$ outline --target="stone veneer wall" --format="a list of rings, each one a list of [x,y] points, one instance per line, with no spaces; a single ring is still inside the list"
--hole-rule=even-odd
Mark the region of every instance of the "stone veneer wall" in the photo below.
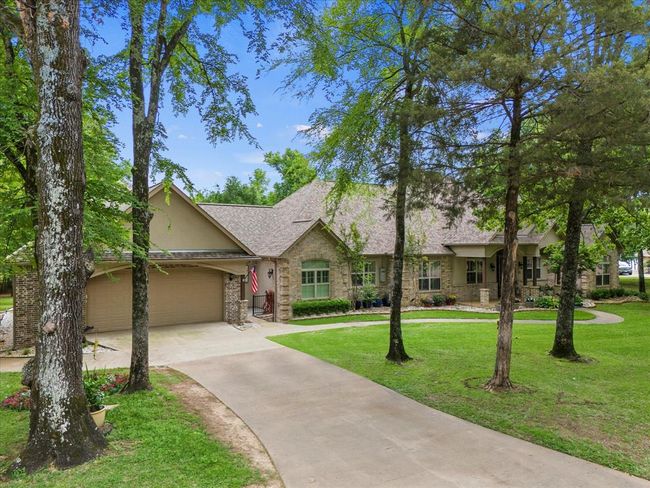
[[[403,289],[402,306],[420,306],[422,298],[436,294],[441,294],[446,295],[455,293],[452,284],[452,256],[435,256],[427,256],[429,261],[440,261],[441,269],[441,290],[419,291],[419,263],[405,263],[403,274]],[[390,276],[392,282],[392,259],[390,262]]]
[[[302,262],[309,260],[324,260],[329,262],[330,298],[349,298],[350,275],[347,264],[343,263],[337,249],[337,242],[325,229],[317,227],[308,233],[278,259],[278,307],[277,320],[285,321],[291,318],[291,303],[301,299]]]
[[[14,332],[14,349],[19,349],[29,347],[35,343],[36,333],[41,314],[40,297],[38,279],[38,275],[34,270],[23,274],[15,276],[13,285],[14,295],[14,320],[13,324]]]
[[[248,311],[247,309],[248,301],[240,299],[241,293],[240,283],[241,277],[239,276],[234,276],[233,279],[229,279],[228,274],[224,274],[224,320],[231,324],[243,324],[246,320]]]

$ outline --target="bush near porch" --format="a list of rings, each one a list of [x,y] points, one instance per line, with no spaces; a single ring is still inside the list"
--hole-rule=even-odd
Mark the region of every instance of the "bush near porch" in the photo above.
[[[332,313],[345,313],[351,309],[351,304],[350,300],[344,299],[325,299],[321,300],[305,300],[297,301],[292,303],[292,311],[294,317],[313,315],[318,315]]]
[[[650,430],[650,383],[646,380],[650,366],[650,326],[650,303],[633,302],[619,305],[599,305],[596,309],[624,316],[624,323],[591,325],[575,323],[576,349],[592,361],[581,363],[558,360],[548,355],[554,336],[554,324],[515,324],[512,361],[512,380],[523,388],[519,392],[499,394],[486,392],[481,386],[488,380],[494,366],[496,328],[493,323],[411,324],[403,328],[405,347],[414,360],[397,366],[385,360],[389,326],[381,325],[359,328],[343,328],[277,336],[272,340],[312,355],[361,375],[424,404],[478,424],[650,480],[650,444],[646,435]]]

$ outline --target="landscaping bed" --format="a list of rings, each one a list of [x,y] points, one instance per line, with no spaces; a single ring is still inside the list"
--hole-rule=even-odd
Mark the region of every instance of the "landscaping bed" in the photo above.
[[[253,467],[246,456],[246,450],[231,449],[228,440],[222,441],[213,439],[214,426],[206,427],[206,423],[182,402],[187,401],[198,404],[197,396],[182,391],[186,377],[172,370],[152,370],[153,391],[126,395],[117,394],[107,397],[106,402],[119,404],[119,408],[111,411],[106,419],[114,428],[108,436],[109,447],[103,456],[84,465],[63,471],[43,470],[32,475],[15,473],[5,486],[69,487],[74,486],[110,487],[117,486],[160,487],[178,487],[182,486],[215,487],[281,486],[278,478],[255,463]],[[27,438],[29,412],[1,408],[0,414],[0,473],[4,471],[18,455]],[[20,373],[0,373],[0,397],[4,398],[20,388]],[[239,443],[239,437],[232,437],[231,441]]]
[[[432,308],[420,307],[410,307],[402,310],[402,320],[429,318],[434,319],[498,319],[498,313],[488,309],[458,305]],[[350,312],[344,315],[324,315],[290,320],[289,323],[297,325],[318,325],[336,323],[342,323],[376,321],[389,321],[390,308],[376,308],[371,311],[360,311]],[[556,310],[526,308],[517,310],[515,314],[515,320],[556,320]],[[589,320],[595,318],[593,314],[583,310],[575,310],[575,320]]]
[[[554,324],[516,324],[513,338],[512,379],[520,388],[516,393],[489,393],[482,387],[489,378],[494,366],[496,331],[494,323],[410,324],[403,329],[406,351],[415,359],[400,366],[385,361],[388,338],[388,325],[315,331],[274,337],[274,341],[312,355],[366,377],[426,405],[481,425],[607,466],[650,479],[650,386],[647,375],[650,368],[650,303],[635,302],[619,305],[600,305],[597,309],[623,316],[625,322],[595,327],[577,323],[575,327],[575,348],[589,360],[573,363],[548,356],[554,337]]]

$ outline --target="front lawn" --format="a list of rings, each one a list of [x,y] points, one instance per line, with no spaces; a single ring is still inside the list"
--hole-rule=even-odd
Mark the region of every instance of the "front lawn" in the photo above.
[[[639,276],[619,276],[620,284],[621,287],[627,290],[634,291],[639,291]]]
[[[406,350],[415,359],[399,367],[384,360],[388,342],[387,325],[308,332],[275,337],[275,341],[315,356],[361,375],[427,405],[484,426],[598,463],[650,479],[650,382],[648,376],[650,368],[650,304],[635,302],[621,305],[601,305],[597,309],[622,315],[626,319],[622,324],[602,325],[576,324],[575,336],[577,351],[591,359],[588,363],[575,363],[554,359],[547,354],[552,345],[555,325],[515,324],[512,361],[512,380],[522,388],[516,393],[488,393],[482,387],[493,371],[497,328],[492,323],[406,324],[403,328]]]
[[[13,297],[9,296],[4,296],[0,297],[0,311],[4,311],[8,309],[13,307]]]
[[[405,319],[443,318],[456,319],[498,319],[498,313],[471,312],[455,310],[433,310],[422,310],[403,312],[401,317]],[[365,314],[352,314],[308,319],[296,319],[288,322],[297,325],[315,325],[339,323],[374,321],[385,321],[389,320],[389,315],[385,314],[369,313]],[[531,311],[519,311],[515,313],[515,319],[522,320],[556,320],[556,311],[552,310],[533,310]],[[594,315],[584,310],[576,310],[575,315],[575,320],[589,320],[594,318]]]
[[[120,407],[108,413],[107,419],[115,428],[108,436],[109,447],[105,455],[84,465],[64,471],[44,470],[30,476],[18,474],[5,486],[74,487],[108,488],[117,486],[152,487],[242,487],[261,481],[261,475],[252,468],[245,459],[209,437],[198,417],[187,412],[179,399],[165,387],[182,380],[177,375],[158,372],[151,372],[155,388],[150,392],[127,395],[115,395],[107,399],[106,404],[117,403]],[[28,412],[0,409],[0,471],[4,471],[19,453],[27,438]],[[20,375],[16,373],[0,373],[0,397],[4,398],[19,388]]]

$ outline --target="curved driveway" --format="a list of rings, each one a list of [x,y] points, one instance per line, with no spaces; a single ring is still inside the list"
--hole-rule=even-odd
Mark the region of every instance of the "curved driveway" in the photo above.
[[[287,487],[378,488],[382,487],[481,488],[503,487],[602,488],[650,487],[649,482],[487,429],[427,407],[355,374],[268,340],[267,336],[341,327],[374,325],[370,322],[305,326],[259,322],[243,332],[225,324],[205,324],[153,328],[150,332],[150,356],[152,365],[169,365],[190,376],[217,396],[249,425],[267,449]],[[119,350],[84,356],[88,367],[123,367],[129,364],[130,331],[96,334],[98,341]],[[597,318],[580,324],[600,324],[621,322],[620,316],[596,311]],[[494,322],[490,319],[415,319],[404,322]],[[18,370],[23,360],[0,359],[0,370]],[[546,323],[550,321],[516,321],[520,323]]]

